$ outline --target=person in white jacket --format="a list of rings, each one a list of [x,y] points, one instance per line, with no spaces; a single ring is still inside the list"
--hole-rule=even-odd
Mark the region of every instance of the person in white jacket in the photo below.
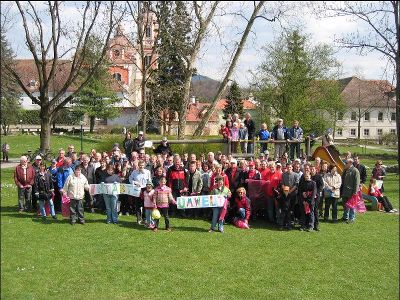
[[[129,177],[129,181],[131,184],[135,184],[136,186],[140,186],[142,192],[145,190],[147,182],[152,181],[151,174],[149,170],[145,169],[145,162],[141,159],[138,164],[138,170],[134,170]],[[132,197],[134,198],[135,206],[135,210],[137,219],[137,223],[140,225],[143,224],[143,200],[139,197]]]
[[[338,174],[336,166],[330,166],[330,171],[326,173],[323,179],[325,183],[324,192],[325,198],[325,202],[324,221],[327,222],[329,218],[329,213],[330,207],[332,204],[332,219],[335,224],[337,221],[337,204],[340,197],[340,189],[342,181],[340,174]]]
[[[77,217],[79,222],[82,226],[85,222],[84,217],[83,201],[85,193],[85,190],[89,190],[89,186],[87,178],[81,173],[81,167],[77,166],[72,174],[67,178],[63,188],[60,192],[64,195],[68,196],[70,199],[70,222],[73,226],[76,222]]]

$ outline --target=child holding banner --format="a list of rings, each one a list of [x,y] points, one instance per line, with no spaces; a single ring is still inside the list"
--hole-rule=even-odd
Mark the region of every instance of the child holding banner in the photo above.
[[[232,194],[230,190],[225,186],[224,185],[224,178],[221,176],[216,176],[215,179],[216,187],[211,191],[211,195],[222,195],[227,197],[228,198],[226,199],[223,207],[213,207],[212,210],[213,212],[211,226],[209,232],[214,232],[217,221],[218,219],[218,231],[222,233],[224,232],[223,224],[227,209],[228,201],[227,199],[230,198]]]
[[[171,189],[167,186],[166,185],[167,182],[166,177],[163,176],[160,180],[160,184],[159,185],[155,190],[154,195],[154,199],[156,203],[156,205],[160,212],[163,217],[164,217],[165,221],[166,230],[171,231],[168,212],[170,202],[171,203],[175,205],[176,205],[176,203],[173,197]],[[159,226],[159,219],[155,219],[155,226],[154,231],[158,231],[157,230]]]
[[[152,229],[154,229],[154,221],[152,217],[152,213],[154,209],[156,206],[154,199],[154,193],[153,184],[150,180],[146,185],[146,189],[143,191],[141,196],[143,197],[145,212],[145,227]]]

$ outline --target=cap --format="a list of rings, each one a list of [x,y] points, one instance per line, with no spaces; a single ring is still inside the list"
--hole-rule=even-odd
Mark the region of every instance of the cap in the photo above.
[[[230,163],[234,163],[237,164],[237,160],[236,159],[232,159],[231,158]]]
[[[283,191],[289,191],[290,190],[289,186],[283,186]]]
[[[301,160],[297,158],[298,159],[293,160],[296,162],[301,163]]]
[[[280,163],[276,163],[276,166],[280,166],[281,168],[282,164]]]
[[[39,155],[38,154],[35,158],[35,160],[42,160],[42,157]]]
[[[123,157],[123,162],[125,162],[129,161],[127,157]]]
[[[143,131],[139,131],[138,135],[143,135],[144,134]]]
[[[167,137],[163,137],[162,141],[166,142],[167,141]]]
[[[218,156],[219,155],[223,153],[221,151],[217,151]]]
[[[57,163],[57,161],[58,160],[54,159],[50,162],[55,163]]]
[[[215,181],[218,182],[219,181],[223,181],[223,177],[219,175],[215,177]]]
[[[254,161],[250,161],[248,164],[248,166],[255,166],[255,165]]]
[[[152,182],[151,181],[147,181],[146,186],[152,186],[153,187],[154,186]]]
[[[265,150],[264,153],[267,155],[269,155],[269,150]]]

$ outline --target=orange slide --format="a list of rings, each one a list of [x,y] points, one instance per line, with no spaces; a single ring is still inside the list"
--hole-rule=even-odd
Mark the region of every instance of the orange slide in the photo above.
[[[325,147],[322,146],[318,146],[320,147],[317,147],[312,156],[312,159],[315,159],[315,157],[318,157],[332,165],[336,165],[338,173],[341,175],[344,171],[345,165],[342,159],[340,158],[338,153],[334,151],[329,151],[329,149]],[[362,193],[364,194],[368,194],[368,187],[364,185],[362,185]]]

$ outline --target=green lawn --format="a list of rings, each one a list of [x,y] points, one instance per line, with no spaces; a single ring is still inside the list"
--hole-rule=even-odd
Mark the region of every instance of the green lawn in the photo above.
[[[261,221],[251,224],[251,230],[239,230],[227,224],[224,234],[208,233],[209,223],[203,220],[171,219],[172,232],[161,231],[154,233],[134,224],[133,217],[122,216],[119,225],[105,225],[105,216],[98,214],[86,214],[87,224],[70,226],[67,220],[58,220],[43,224],[38,218],[26,213],[18,215],[16,190],[12,182],[12,170],[4,168],[1,172],[1,299],[399,299],[399,215],[370,212],[358,216],[355,224],[321,224],[321,232],[310,233],[297,231],[281,232],[268,227]],[[391,175],[385,181],[385,188],[395,207],[399,207],[399,176]]]

